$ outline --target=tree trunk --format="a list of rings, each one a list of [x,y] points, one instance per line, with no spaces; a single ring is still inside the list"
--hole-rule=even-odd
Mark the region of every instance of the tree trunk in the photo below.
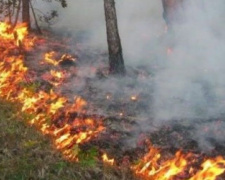
[[[11,7],[11,2],[8,0],[8,6],[7,4],[8,8],[7,6],[8,10],[8,13],[9,23],[12,24],[12,20]]]
[[[31,0],[22,0],[22,21],[27,24],[28,30],[30,30],[30,6],[29,3],[30,5],[29,1]]]
[[[38,24],[38,23],[34,9],[30,0],[30,5],[33,15],[34,20],[37,30],[38,33],[41,34],[42,34],[42,32]]]
[[[114,0],[104,0],[105,17],[106,23],[107,38],[109,55],[109,70],[111,74],[117,74],[121,75],[125,74],[125,69],[124,62],[122,54],[122,48],[119,33],[118,29],[116,11],[115,4]]]
[[[12,27],[15,28],[17,24],[19,16],[21,5],[21,1],[23,0],[19,0],[19,2],[16,13],[15,20]]]
[[[183,19],[183,13],[181,12],[185,11],[183,9],[184,0],[162,0],[163,8],[164,12],[163,10],[163,17],[165,20],[167,24],[167,26],[170,26],[176,23],[180,23]]]

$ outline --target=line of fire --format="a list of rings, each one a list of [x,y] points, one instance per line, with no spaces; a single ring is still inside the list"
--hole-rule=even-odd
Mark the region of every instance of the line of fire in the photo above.
[[[200,96],[210,105],[217,104],[217,100],[206,78],[202,82],[200,78],[194,82],[202,93],[185,89],[185,98],[172,98],[164,102],[170,91],[180,93],[179,88],[184,82],[178,84],[170,82],[168,86],[159,83],[160,79],[174,78],[164,74],[171,71],[160,65],[153,67],[129,65],[129,56],[126,56],[126,45],[124,58],[122,53],[123,33],[119,34],[120,25],[125,21],[120,21],[121,13],[116,12],[123,4],[116,0],[105,0],[101,2],[104,20],[106,52],[86,46],[85,33],[79,32],[77,38],[57,32],[50,28],[51,22],[58,16],[56,11],[52,12],[51,17],[43,15],[37,8],[34,0],[8,0],[0,2],[1,15],[0,28],[0,99],[14,104],[20,108],[16,115],[26,117],[24,123],[30,128],[34,128],[50,141],[56,151],[60,152],[65,161],[78,164],[82,162],[82,154],[94,153],[95,166],[101,169],[111,168],[114,175],[105,176],[100,173],[97,179],[112,180],[122,179],[128,180],[225,180],[225,147],[223,133],[224,120],[220,115],[208,118],[199,114],[205,114],[213,108],[203,111],[201,103],[196,103],[192,107],[192,102],[187,98],[194,93],[196,102]],[[154,9],[154,4],[159,4],[162,11],[160,19],[164,25],[161,30],[161,36],[154,37],[157,42],[164,38],[166,42],[157,53],[164,53],[159,56],[164,58],[168,67],[178,65],[183,68],[182,73],[174,76],[178,79],[189,65],[185,57],[183,61],[179,53],[182,41],[179,45],[179,33],[183,30],[181,26],[188,20],[188,15],[185,11],[186,6],[194,6],[183,0],[163,0],[155,3],[146,1],[146,6],[150,4]],[[82,9],[80,2],[60,0],[62,1],[44,2],[50,4],[58,3],[63,7],[62,11],[67,11],[66,8],[77,6]],[[207,136],[211,144],[209,149],[201,148],[199,137],[205,134],[211,134]],[[207,13],[207,2],[199,1],[195,9],[203,9],[202,12]],[[195,57],[190,54],[197,51],[206,53],[204,49],[186,52],[189,59]],[[138,6],[144,2],[126,0],[124,4],[130,4],[134,3]],[[97,8],[90,2],[85,2],[89,8]],[[198,65],[206,68],[203,73],[210,73],[206,65]],[[194,77],[194,66],[188,73]],[[198,117],[187,112],[198,112]],[[50,26],[42,27],[43,21]],[[191,41],[187,41],[189,34],[185,40],[192,47]],[[156,101],[154,95],[161,98]],[[86,179],[95,179],[96,177],[83,178]],[[175,116],[176,112],[183,116]],[[201,36],[195,43],[201,41]],[[225,108],[224,102],[220,108]],[[69,21],[65,18],[60,21]],[[145,38],[149,35],[142,34]],[[204,62],[196,58],[196,61]],[[173,103],[179,103],[175,107]],[[170,104],[168,109],[165,105]],[[158,108],[160,113],[155,112]],[[163,92],[162,88],[167,88]]]

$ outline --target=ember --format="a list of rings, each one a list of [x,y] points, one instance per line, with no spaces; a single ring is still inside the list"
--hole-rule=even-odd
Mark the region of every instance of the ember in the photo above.
[[[133,101],[137,101],[138,97],[135,95],[134,95],[129,98]]]
[[[114,165],[114,159],[110,159],[106,153],[105,152],[102,156],[102,158],[103,162],[104,162],[110,165]]]

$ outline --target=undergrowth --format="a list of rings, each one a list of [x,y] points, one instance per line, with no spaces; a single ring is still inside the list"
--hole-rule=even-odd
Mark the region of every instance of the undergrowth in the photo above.
[[[61,154],[54,149],[51,145],[51,142],[49,138],[42,135],[33,127],[29,127],[23,119],[23,116],[20,115],[18,105],[2,100],[0,100],[0,180],[64,180],[101,179],[102,174],[104,174],[101,169],[102,169],[100,164],[95,164],[92,157],[90,161],[90,167],[88,163],[87,165],[88,160],[85,161],[85,166],[82,165],[82,163],[72,163],[67,161],[62,158]]]
[[[27,123],[25,114],[20,113],[20,109],[18,104],[10,102],[0,99],[0,180],[124,180],[131,179],[131,177],[127,178],[127,173],[129,177],[130,174],[120,169],[102,164],[97,161],[98,152],[96,148],[94,147],[84,152],[77,147],[79,151],[78,155],[81,161],[78,163],[66,161],[59,152],[55,150],[51,143],[50,138],[44,136],[33,127],[30,127]]]

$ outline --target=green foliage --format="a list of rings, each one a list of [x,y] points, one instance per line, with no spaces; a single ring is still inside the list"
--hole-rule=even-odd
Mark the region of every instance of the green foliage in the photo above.
[[[64,8],[67,7],[67,1],[65,0],[54,0],[56,1],[60,3],[62,4],[60,5]],[[45,0],[43,1],[52,2],[52,0],[51,0]]]
[[[77,156],[80,152],[81,151],[78,144],[75,144],[72,149],[73,153],[73,155]]]
[[[79,152],[78,157],[80,161],[80,164],[84,167],[92,167],[96,166],[97,159],[98,153],[97,149],[96,147],[92,147],[92,148],[86,151],[83,151],[85,150]]]
[[[35,114],[21,113],[20,114],[21,120],[22,118],[24,122],[28,122],[34,118],[35,118],[36,115]]]
[[[0,180],[26,180],[30,179],[37,180],[43,180],[47,179],[56,180],[60,179],[65,180],[69,180],[73,179],[75,180],[84,179],[85,173],[83,169],[81,169],[77,163],[69,163],[63,159],[60,153],[55,151],[51,146],[51,141],[46,137],[37,132],[36,129],[25,125],[23,118],[23,116],[17,116],[19,108],[18,109],[17,104],[13,104],[6,101],[0,100],[0,164]]]
[[[58,162],[53,165],[53,168],[58,172],[62,171],[64,169],[68,166],[68,163],[64,161],[60,161]]]
[[[29,83],[25,82],[22,82],[18,85],[20,86],[27,89],[29,91],[33,93],[35,93],[39,88],[41,84],[39,83],[41,82],[35,82]]]

